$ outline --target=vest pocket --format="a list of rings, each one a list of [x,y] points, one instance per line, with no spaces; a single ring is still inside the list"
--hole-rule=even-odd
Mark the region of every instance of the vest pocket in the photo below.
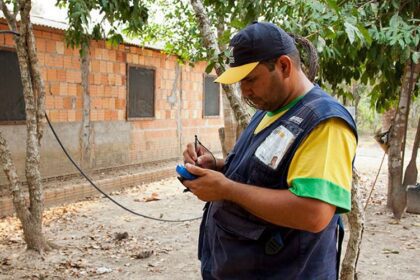
[[[246,183],[249,184],[269,188],[280,188],[284,189],[288,186],[281,186],[281,175],[277,167],[277,170],[271,168],[271,167],[267,166],[262,162],[255,156],[252,156],[249,168],[249,173],[250,175]]]
[[[235,209],[236,207],[232,204],[229,208],[229,211],[224,208],[219,208],[214,212],[213,216],[216,226],[224,232],[228,234],[231,238],[243,240],[252,240],[256,241],[260,239],[266,228],[266,226],[257,224],[251,221],[246,217],[242,216],[245,214],[239,212],[239,208],[237,212]],[[230,211],[232,210],[238,213],[234,213]]]

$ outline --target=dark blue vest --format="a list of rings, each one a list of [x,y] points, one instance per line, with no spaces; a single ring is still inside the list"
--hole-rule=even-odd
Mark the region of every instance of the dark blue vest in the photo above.
[[[228,201],[218,201],[210,203],[206,208],[200,228],[199,249],[199,258],[201,262],[203,279],[336,279],[337,248],[336,250],[338,214],[334,216],[327,228],[318,233],[314,233],[278,226],[267,222],[249,213],[238,205]],[[287,176],[289,167],[294,154],[302,142],[319,123],[330,118],[342,118],[354,132],[357,138],[356,126],[354,120],[345,108],[316,86],[279,119],[256,135],[254,131],[266,112],[259,111],[254,115],[249,125],[242,134],[234,148],[225,161],[224,173],[226,177],[238,182],[263,187],[278,189],[288,189]],[[261,162],[255,155],[255,151],[259,146],[273,130],[282,125],[295,135],[295,139],[282,158],[277,168],[273,169]]]

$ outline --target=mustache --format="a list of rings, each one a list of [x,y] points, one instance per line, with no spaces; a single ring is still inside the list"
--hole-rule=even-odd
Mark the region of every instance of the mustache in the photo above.
[[[251,107],[251,108],[258,109],[256,104],[249,98],[247,97],[241,96],[242,101],[244,101],[247,105]]]

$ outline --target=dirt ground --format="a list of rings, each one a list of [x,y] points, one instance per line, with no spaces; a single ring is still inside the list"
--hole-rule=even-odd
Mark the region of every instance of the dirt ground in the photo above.
[[[48,238],[61,247],[42,256],[26,251],[18,220],[13,217],[0,219],[0,279],[160,279],[200,279],[196,249],[199,220],[178,223],[154,221],[133,215],[119,208],[104,198],[95,198],[88,201],[84,201],[50,209],[45,212],[45,232]],[[420,215],[406,213],[400,223],[395,223],[385,206],[387,177],[386,179],[386,160],[366,212],[366,225],[358,267],[359,279],[420,279]],[[112,197],[124,205],[140,213],[158,218],[179,220],[200,217],[202,213],[203,202],[198,201],[191,193],[182,193],[183,187],[175,178],[165,180],[113,193]],[[360,141],[356,162],[356,166],[361,176],[361,191],[365,200],[377,171],[383,154],[380,148],[368,138],[364,137]],[[412,155],[410,150],[406,155]]]

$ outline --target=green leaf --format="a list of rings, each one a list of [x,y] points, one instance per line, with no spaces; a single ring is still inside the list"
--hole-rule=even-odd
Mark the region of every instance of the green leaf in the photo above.
[[[413,63],[417,64],[418,62],[419,64],[420,52],[414,52],[412,55],[412,59]]]
[[[398,28],[399,24],[401,20],[401,18],[398,14],[394,14],[396,15],[393,15],[391,19],[389,25],[390,23],[390,27],[394,29]]]
[[[215,63],[216,62],[213,61],[209,62],[209,63],[206,68],[205,71],[207,74],[211,73],[211,72],[213,69],[215,65]]]
[[[372,44],[372,38],[369,33],[367,29],[362,25],[361,24],[357,24],[357,27],[360,32],[363,36],[364,39],[369,46]]]
[[[318,52],[321,53],[326,45],[326,41],[320,36],[319,35],[316,46]]]
[[[349,40],[352,45],[355,40],[355,31],[358,29],[355,26],[347,22],[344,23],[346,33]]]
[[[326,0],[328,6],[335,11],[337,15],[340,15],[339,6],[338,8],[337,1],[335,0]]]

